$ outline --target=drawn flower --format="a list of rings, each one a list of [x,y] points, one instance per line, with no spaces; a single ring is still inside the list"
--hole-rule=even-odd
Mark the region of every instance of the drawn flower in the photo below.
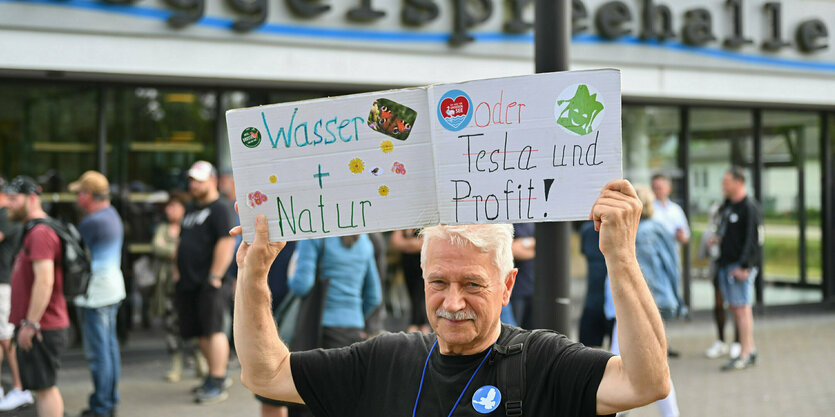
[[[388,140],[383,140],[380,145],[380,149],[382,152],[387,154],[392,152],[393,150],[393,146],[392,142]]]
[[[365,167],[365,163],[359,158],[353,158],[349,163],[349,169],[352,173],[357,174],[361,173],[364,171]]]
[[[397,174],[404,175],[406,174],[405,166],[401,163],[397,162],[395,162],[392,167],[391,171]]]
[[[389,189],[386,185],[383,185],[378,188],[378,192],[381,196],[385,196],[384,197],[388,195],[390,190]]]
[[[276,183],[277,181],[277,177],[274,175],[272,175],[269,177],[269,181],[272,183]]]

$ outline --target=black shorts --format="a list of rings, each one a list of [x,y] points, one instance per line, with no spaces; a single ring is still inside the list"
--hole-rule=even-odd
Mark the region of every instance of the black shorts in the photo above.
[[[68,345],[68,328],[56,330],[41,330],[41,338],[34,337],[32,349],[25,351],[17,346],[16,355],[23,389],[36,391],[50,388],[56,385],[57,372],[61,365],[60,357]]]
[[[227,308],[223,291],[210,285],[206,284],[196,291],[178,291],[175,296],[176,309],[179,316],[180,335],[185,340],[195,337],[207,337],[213,334],[223,332],[224,320]]]

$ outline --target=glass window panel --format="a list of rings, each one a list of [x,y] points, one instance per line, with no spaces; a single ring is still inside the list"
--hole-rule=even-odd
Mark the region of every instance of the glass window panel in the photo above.
[[[732,166],[740,166],[748,169],[748,192],[753,196],[753,189],[750,178],[753,155],[753,118],[750,110],[700,108],[689,110],[690,136],[689,150],[690,164],[689,171],[690,203],[689,210],[692,236],[691,254],[692,264],[691,275],[694,279],[691,283],[691,308],[696,309],[708,309],[713,307],[714,294],[708,261],[704,256],[700,256],[700,244],[702,235],[709,226],[709,214],[719,206],[724,199],[722,195],[721,182],[726,171]]]
[[[764,276],[769,283],[811,284],[820,285],[822,262],[820,223],[821,192],[819,147],[820,135],[820,116],[814,112],[764,111],[763,116],[763,210],[766,234],[764,246]],[[802,288],[794,286],[769,286],[764,296],[767,304],[790,304],[820,301],[822,294],[818,288]],[[800,219],[804,214],[806,219],[805,236],[801,234],[801,224]]]
[[[0,81],[0,154],[2,158],[2,173],[8,177],[24,174],[33,177],[44,187],[44,209],[51,215],[64,218],[71,221],[77,221],[77,211],[74,206],[75,197],[67,191],[67,185],[87,170],[96,168],[98,96],[97,89],[79,85],[66,86]]]
[[[640,106],[627,106],[623,107],[623,156],[624,176],[634,183],[649,186],[652,175],[659,173],[664,173],[671,177],[674,181],[682,176],[678,164],[678,145],[680,129],[680,113],[678,107]],[[673,199],[676,200],[679,194],[675,192],[681,187],[674,187]]]
[[[119,199],[114,199],[114,203],[125,220],[127,245],[130,261],[134,260],[133,256],[150,251],[149,244],[155,224],[162,216],[161,204],[167,199],[166,191],[176,189],[187,190],[186,170],[193,162],[201,159],[216,163],[216,94],[211,91],[171,88],[127,87],[110,89],[107,94],[108,175],[120,187]]]

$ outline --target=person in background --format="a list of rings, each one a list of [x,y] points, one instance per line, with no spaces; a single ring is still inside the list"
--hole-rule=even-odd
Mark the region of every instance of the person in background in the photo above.
[[[654,215],[653,220],[661,224],[681,246],[688,243],[690,239],[690,230],[688,221],[682,208],[677,204],[669,199],[672,192],[672,187],[670,178],[663,174],[655,174],[652,178],[652,191],[655,197],[654,208]]]
[[[651,182],[652,193],[654,194],[653,213],[652,219],[663,227],[678,244],[675,250],[679,250],[679,246],[688,244],[690,239],[690,230],[687,218],[682,208],[669,198],[672,192],[672,183],[668,176],[661,173],[653,175]],[[668,355],[671,357],[678,357],[680,353],[668,348]],[[675,282],[677,291],[680,274],[676,273]],[[681,266],[677,265],[678,270],[681,271]]]
[[[11,309],[9,319],[17,328],[15,336],[16,352],[22,387],[34,392],[38,417],[64,417],[64,402],[56,383],[58,370],[61,364],[61,355],[67,347],[69,320],[66,302],[63,294],[62,243],[55,231],[46,224],[35,224],[34,222],[48,217],[41,206],[40,187],[31,177],[19,176],[12,180],[6,190],[9,200],[8,211],[11,221],[25,222],[25,233],[21,247],[16,256],[12,273]]]
[[[209,374],[195,393],[195,402],[202,404],[214,403],[228,399],[228,387],[232,380],[226,376],[230,349],[227,334],[223,332],[227,305],[222,289],[223,279],[232,261],[235,239],[227,233],[235,224],[235,213],[231,202],[220,196],[217,185],[217,172],[211,163],[197,160],[188,171],[190,192],[195,201],[188,206],[181,227],[180,243],[177,250],[177,266],[181,275],[176,285],[176,302],[181,334],[184,341],[197,336],[199,347],[209,364]]]
[[[0,177],[0,347],[0,361],[6,359],[12,378],[12,389],[4,395],[2,387],[0,387],[0,411],[9,411],[34,402],[31,392],[22,388],[14,345],[12,341],[15,329],[14,324],[9,322],[9,315],[11,307],[11,276],[14,259],[20,247],[23,229],[22,225],[18,222],[12,222],[9,217],[8,206],[8,199],[4,191],[7,184],[4,178]]]
[[[420,261],[422,241],[416,229],[394,230],[391,235],[390,248],[400,252],[401,265],[404,275],[405,282],[409,295],[411,307],[411,314],[407,332],[413,332],[418,331],[429,334],[430,330],[425,310],[424,291],[424,283]]]
[[[533,329],[532,316],[532,301],[534,290],[534,258],[536,254],[536,241],[534,237],[535,227],[534,223],[513,224],[514,232],[514,239],[511,247],[514,259],[514,266],[518,271],[515,285],[511,297],[510,305],[515,319],[520,327],[527,329]]]
[[[185,342],[180,336],[179,323],[174,301],[176,283],[179,279],[179,271],[176,267],[176,256],[180,238],[181,222],[184,216],[186,206],[189,202],[190,198],[187,193],[180,191],[171,191],[165,206],[166,221],[162,222],[156,227],[152,240],[153,269],[157,278],[152,299],[151,312],[154,316],[161,317],[163,321],[167,350],[171,358],[171,367],[164,377],[168,382],[178,382],[182,378],[184,355],[188,349]],[[196,350],[195,360],[198,377],[205,377],[208,371],[205,358]]]
[[[723,195],[726,199],[720,210],[722,215],[718,229],[720,256],[718,262],[718,278],[724,297],[732,312],[739,331],[741,350],[740,355],[721,367],[722,370],[738,370],[745,369],[756,364],[757,354],[753,332],[752,293],[753,285],[758,273],[758,266],[761,259],[762,218],[758,203],[747,195],[745,175],[741,169],[733,167],[725,175],[722,182]]]
[[[92,274],[86,294],[76,297],[74,302],[78,309],[81,323],[85,356],[88,361],[93,381],[94,391],[89,397],[88,408],[81,412],[82,417],[114,416],[119,399],[118,386],[121,370],[120,346],[117,338],[116,323],[119,306],[126,295],[124,280],[121,269],[121,260],[124,231],[121,217],[111,205],[109,182],[103,174],[91,170],[84,173],[77,181],[70,183],[68,189],[76,195],[79,208],[86,214],[77,228],[92,254],[91,268]]]
[[[599,233],[595,230],[593,222],[589,221],[583,224],[580,229],[581,245],[581,251],[586,259],[587,265],[587,289],[580,323],[579,338],[580,343],[589,346],[602,347],[606,337],[611,338],[614,322],[613,318],[607,318],[604,312],[604,302],[605,282],[607,274],[605,259],[599,248]]]
[[[717,340],[706,349],[705,356],[711,359],[715,359],[727,355],[733,358],[738,357],[741,350],[739,342],[739,332],[734,322],[735,337],[734,342],[729,345],[725,341],[725,331],[726,315],[723,295],[718,279],[718,260],[720,255],[718,242],[720,238],[718,234],[718,227],[720,220],[719,204],[714,203],[709,210],[709,222],[701,237],[698,254],[699,259],[706,260],[708,264],[708,275],[713,283],[714,295],[714,319],[717,329]]]
[[[373,245],[367,234],[298,241],[296,246],[297,258],[296,270],[288,280],[289,290],[300,296],[308,294],[316,284],[317,274],[330,282],[325,297],[321,325],[321,348],[327,349],[347,346],[365,339],[364,332],[367,318],[381,304],[382,296]],[[293,411],[290,415],[299,416],[308,416],[306,411],[297,412]]]
[[[368,236],[371,241],[374,248],[374,252],[381,289],[384,288],[384,284],[386,280],[388,265],[387,258],[388,246],[388,242],[383,233],[369,233]],[[369,338],[379,334],[385,330],[385,326],[386,312],[384,303],[381,303],[369,316],[366,320],[365,333]]]
[[[233,261],[229,266],[224,277],[222,289],[223,296],[227,304],[227,313],[224,319],[224,331],[227,335],[229,341],[230,355],[230,361],[235,359],[235,348],[232,324],[234,309],[234,297],[235,285],[237,278],[237,264]],[[218,180],[218,190],[221,196],[229,201],[234,205],[236,201],[236,190],[233,175],[231,171],[227,170],[220,173]],[[242,241],[241,236],[235,236],[235,243],[232,254],[234,260],[234,255],[237,251]],[[235,212],[235,225],[240,224],[240,219],[237,212]]]

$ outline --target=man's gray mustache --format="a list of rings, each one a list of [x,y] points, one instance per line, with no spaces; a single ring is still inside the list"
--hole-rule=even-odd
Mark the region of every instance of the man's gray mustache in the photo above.
[[[462,320],[474,320],[478,317],[475,312],[471,310],[461,310],[454,312],[450,312],[444,309],[443,307],[439,307],[435,313],[437,317],[446,319],[459,321]]]

